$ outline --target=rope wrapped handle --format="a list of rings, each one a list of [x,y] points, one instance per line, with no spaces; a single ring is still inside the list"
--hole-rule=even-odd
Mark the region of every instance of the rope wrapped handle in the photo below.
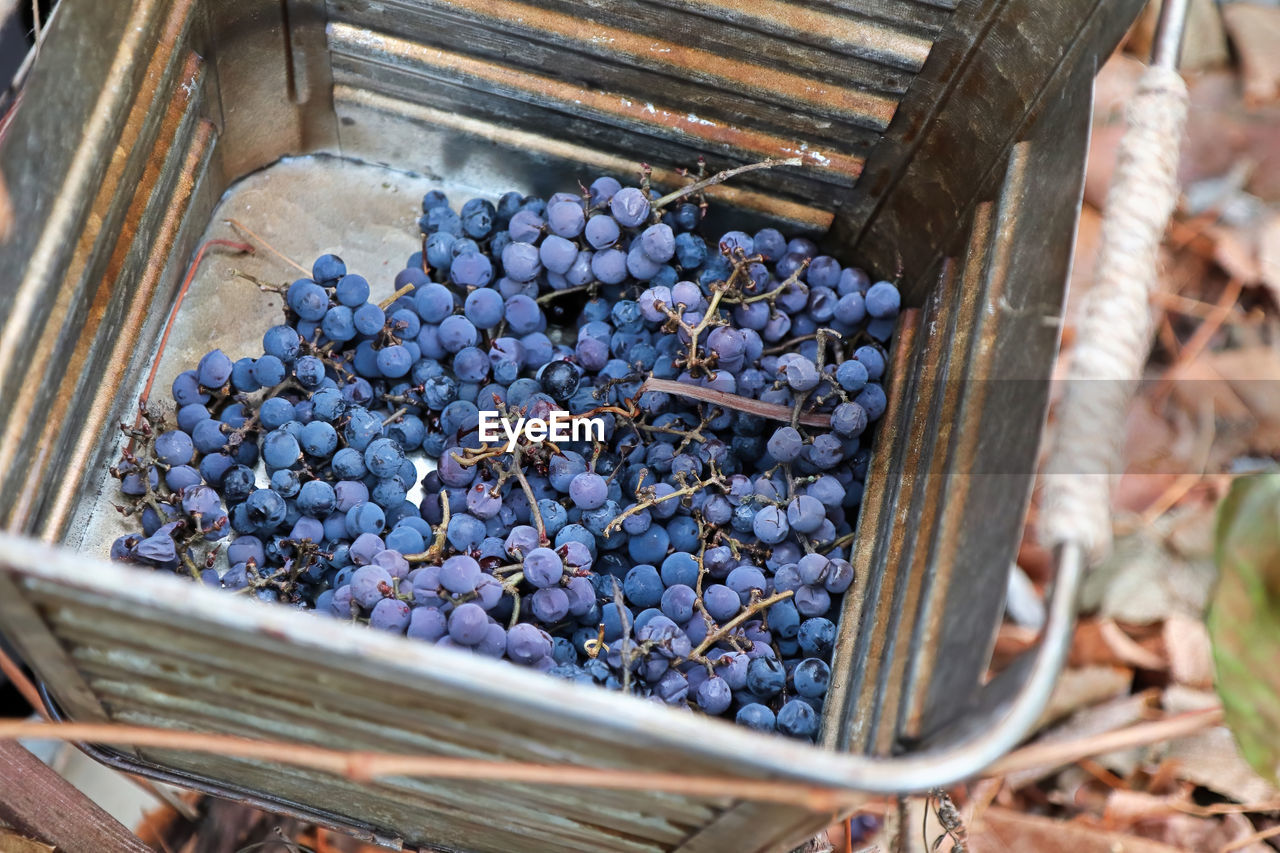
[[[1084,548],[1095,562],[1111,548],[1111,484],[1121,470],[1127,410],[1150,347],[1152,321],[1149,299],[1156,280],[1159,247],[1178,198],[1177,169],[1180,143],[1187,113],[1187,89],[1180,75],[1172,67],[1152,66],[1145,71],[1127,114],[1127,130],[1121,142],[1103,219],[1095,285],[1085,297],[1063,395],[1058,406],[1054,446],[1047,461],[1040,537],[1050,547],[1072,542]]]

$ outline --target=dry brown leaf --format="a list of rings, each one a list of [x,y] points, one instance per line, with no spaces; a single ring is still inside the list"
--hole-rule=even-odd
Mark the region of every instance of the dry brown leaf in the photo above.
[[[1226,835],[1225,842],[1215,850],[1225,850],[1229,849],[1234,853],[1275,853],[1275,848],[1260,840],[1254,840],[1242,846],[1237,846],[1241,842],[1256,837],[1256,831],[1251,821],[1244,814],[1229,814],[1221,816],[1221,824]]]
[[[1190,801],[1184,789],[1170,794],[1159,795],[1146,792],[1126,789],[1113,789],[1108,793],[1102,817],[1103,826],[1111,830],[1130,831],[1133,826],[1142,821],[1178,813],[1178,805],[1189,805]]]
[[[1081,610],[1128,625],[1143,625],[1159,623],[1176,611],[1197,617],[1204,612],[1216,575],[1212,561],[1186,560],[1167,548],[1157,526],[1117,538],[1111,555],[1086,577],[1081,594]]]
[[[1280,792],[1255,773],[1243,759],[1227,727],[1216,727],[1195,735],[1152,748],[1151,762],[1167,760],[1177,763],[1177,774],[1182,779],[1208,788],[1237,802],[1246,803],[1268,802],[1280,796]],[[1221,701],[1214,692],[1173,684],[1161,693],[1161,705],[1169,714],[1176,714],[1219,706]]]
[[[1163,689],[1160,701],[1161,708],[1170,714],[1176,714],[1200,711],[1220,707],[1221,701],[1218,695],[1213,691],[1193,688],[1181,685],[1173,684]]]
[[[1088,160],[1086,167],[1084,194],[1085,203],[1101,210],[1105,210],[1106,199],[1115,167],[1120,143],[1124,135],[1125,127],[1123,122],[1115,124],[1095,125],[1091,134]]]
[[[1280,9],[1243,2],[1225,4],[1223,11],[1226,27],[1240,59],[1246,103],[1267,104],[1280,96],[1280,51],[1276,47],[1280,42]]]
[[[1126,434],[1124,454],[1127,473],[1182,473],[1194,457],[1195,443],[1194,427],[1189,417],[1170,418],[1148,397],[1138,397],[1131,406],[1126,418]],[[1144,503],[1134,509],[1144,508]]]
[[[1099,627],[1101,636],[1108,646],[1117,656],[1121,662],[1137,668],[1151,670],[1164,670],[1169,663],[1161,654],[1145,647],[1128,635],[1118,624],[1110,620],[1103,620]]]
[[[1102,216],[1099,210],[1086,202],[1082,207],[1077,229],[1076,241],[1064,315],[1064,324],[1074,328],[1080,314],[1083,296],[1092,286],[1095,280],[1096,260],[1100,244]]]
[[[1150,506],[1176,482],[1177,474],[1170,472],[1158,473],[1127,472],[1120,477],[1113,490],[1112,497],[1113,508],[1119,512],[1140,514]]]
[[[1103,635],[1101,620],[1085,618],[1078,620],[1070,648],[1068,660],[1070,666],[1079,667],[1092,665],[1121,666],[1122,662],[1119,657]]]
[[[1225,379],[1216,365],[1216,353],[1204,353],[1195,360],[1180,365],[1177,369],[1177,375],[1171,386],[1173,399],[1189,414],[1196,412],[1208,398],[1212,403],[1215,418],[1230,422],[1247,420],[1250,416],[1249,408]]]
[[[1239,822],[1218,817],[1207,818],[1176,812],[1166,815],[1153,817],[1137,822],[1128,829],[1131,834],[1154,840],[1187,851],[1218,851],[1225,845],[1248,835],[1248,831],[1242,834]],[[1248,820],[1239,815],[1226,816],[1238,818],[1248,824]]]
[[[1144,62],[1126,54],[1117,52],[1107,59],[1096,76],[1094,83],[1093,125],[1124,124],[1126,109],[1136,92],[1139,81],[1147,66]]]
[[[1226,273],[1247,285],[1257,284],[1261,280],[1262,272],[1258,256],[1257,235],[1253,228],[1219,225],[1206,229],[1215,241],[1214,259]]]
[[[1280,213],[1269,217],[1259,228],[1257,234],[1257,256],[1261,281],[1267,286],[1275,302],[1280,306]]]
[[[993,672],[1000,672],[1018,656],[1034,645],[1038,637],[1037,631],[1019,626],[1009,622],[1002,622],[998,628],[992,654],[990,667]]]
[[[1166,515],[1165,520],[1168,525],[1166,536],[1166,544],[1183,559],[1212,559],[1216,518],[1216,503],[1201,503],[1181,506]]]
[[[1068,698],[1075,700],[1075,711],[1070,718],[1035,738],[1033,745],[1052,744],[1083,739],[1096,734],[1113,731],[1145,720],[1155,707],[1156,694],[1151,691],[1127,696],[1128,684],[1124,694],[1112,693],[1116,698],[1101,702],[1084,691],[1088,677],[1092,674],[1096,680],[1109,667],[1066,670],[1050,701],[1050,711],[1054,708],[1055,699],[1062,702]],[[1053,775],[1062,765],[1040,767],[1009,773],[1004,781],[1015,790]],[[1063,693],[1063,683],[1075,673],[1073,692]],[[1039,727],[1052,718],[1046,712]]]
[[[1033,531],[1029,531],[1029,535],[1025,535],[1020,545],[1016,561],[1033,581],[1041,585],[1047,584],[1053,578],[1052,559],[1052,551],[1039,542]]]
[[[1201,252],[1185,250],[1174,251],[1168,246],[1161,248],[1159,259],[1158,278],[1158,288],[1164,292],[1198,298],[1202,296],[1205,288],[1206,281],[1210,280],[1211,266],[1210,261],[1204,257]],[[1193,243],[1199,244],[1199,239],[1193,239]],[[1212,239],[1206,236],[1205,241]]]
[[[1163,627],[1163,640],[1170,674],[1176,683],[1198,688],[1211,688],[1214,680],[1214,669],[1209,634],[1203,621],[1174,613],[1166,620]]]
[[[1239,802],[1252,802],[1268,800],[1277,796],[1277,791],[1253,771],[1241,756],[1237,745],[1227,727],[1220,727],[1168,744],[1164,755],[1179,763],[1179,776]]]
[[[1250,347],[1206,353],[1201,358],[1215,374],[1221,378],[1245,406],[1253,417],[1262,421],[1280,422],[1280,394],[1276,393],[1277,384],[1280,380],[1280,353],[1268,346],[1252,346]],[[1224,412],[1218,412],[1219,417],[1224,416]]]
[[[1011,851],[1033,853],[1146,853],[1186,853],[1183,849],[1142,838],[1109,831],[1076,821],[1059,821],[1048,818],[1023,814],[1000,807],[991,807],[969,829],[972,850],[982,853]]]
[[[1255,166],[1245,186],[1245,190],[1265,201],[1280,199],[1280,122],[1276,122],[1280,112],[1277,106],[1244,108],[1238,73],[1223,70],[1200,73],[1189,80],[1190,106],[1178,175],[1183,186],[1224,175],[1243,158]]]
[[[1038,724],[1038,728],[1073,714],[1083,709],[1089,709],[1106,700],[1122,697],[1126,700],[1131,698],[1129,694],[1133,673],[1131,669],[1118,666],[1099,665],[1065,669],[1060,675]],[[1061,736],[1067,736],[1069,731]]]
[[[56,849],[52,846],[20,835],[10,830],[0,827],[0,853],[52,853]]]
[[[1095,81],[1095,98],[1092,129],[1084,190],[1085,208],[1097,212],[1103,209],[1115,164],[1118,146],[1125,129],[1125,113],[1127,104],[1131,101],[1145,67],[1142,63],[1117,52],[1108,60],[1099,71]],[[1080,264],[1083,252],[1077,247],[1075,263]],[[1073,271],[1072,278],[1073,286],[1078,278],[1077,271]]]

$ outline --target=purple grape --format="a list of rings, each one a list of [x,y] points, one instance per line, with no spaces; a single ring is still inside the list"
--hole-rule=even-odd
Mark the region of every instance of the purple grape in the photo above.
[[[633,228],[640,226],[648,217],[650,212],[650,203],[644,192],[637,188],[631,187],[625,187],[614,193],[608,202],[611,213],[622,227]]]
[[[559,555],[550,548],[538,547],[529,551],[525,556],[523,562],[523,572],[526,580],[535,587],[542,588],[549,588],[559,585],[564,572],[564,565]]]
[[[721,584],[714,584],[703,590],[703,602],[709,615],[718,623],[726,622],[734,617],[741,609],[742,603],[739,594],[729,587]]]
[[[371,608],[379,601],[394,591],[393,580],[390,574],[380,566],[366,565],[357,569],[351,576],[351,587],[353,599],[366,608]]]
[[[520,242],[514,242],[507,245],[504,249],[502,255],[503,268],[507,277],[515,281],[523,282],[533,280],[541,270],[541,265],[538,248],[530,243]]]
[[[531,607],[533,614],[538,620],[547,625],[553,625],[561,621],[568,615],[570,608],[569,597],[564,589],[556,587],[538,589],[533,593]]]
[[[157,459],[169,466],[187,465],[193,457],[195,450],[191,437],[183,432],[175,430],[162,433],[155,438],[154,445]]]
[[[608,488],[604,478],[592,472],[583,472],[573,477],[569,485],[569,495],[575,506],[585,510],[592,510],[603,506],[607,498]]]
[[[776,724],[776,718],[773,712],[765,705],[753,702],[742,706],[738,711],[735,720],[740,725],[762,732],[771,732],[775,730]]]
[[[456,555],[445,560],[440,569],[439,576],[439,582],[442,587],[456,594],[468,593],[474,591],[482,575],[479,563],[471,557],[466,555]]]
[[[594,216],[586,222],[584,233],[585,238],[592,247],[597,250],[607,249],[615,245],[621,236],[621,232],[618,223],[613,217],[603,214]]]
[[[900,309],[901,299],[898,289],[891,282],[881,281],[871,285],[866,292],[865,299],[866,311],[871,317],[879,319],[892,319],[896,317]]]
[[[450,281],[461,287],[483,287],[489,284],[493,277],[493,267],[489,258],[483,253],[476,251],[470,251],[455,257],[450,265],[449,274]]]
[[[390,632],[403,634],[410,623],[411,615],[409,604],[392,598],[384,598],[376,603],[371,611],[369,624],[373,628]]]
[[[434,642],[447,634],[448,630],[448,621],[446,615],[437,607],[419,606],[412,608],[406,633],[410,638]]]
[[[564,239],[574,239],[582,233],[586,221],[581,202],[576,201],[562,201],[549,204],[547,210],[547,223],[554,236]]]
[[[507,644],[507,654],[510,659],[518,663],[529,665],[550,654],[552,646],[551,640],[548,634],[534,625],[527,623],[522,623],[514,626],[508,631]]]
[[[457,606],[448,616],[448,635],[456,644],[467,646],[474,646],[484,640],[489,622],[486,612],[478,605],[472,602],[468,602]]]

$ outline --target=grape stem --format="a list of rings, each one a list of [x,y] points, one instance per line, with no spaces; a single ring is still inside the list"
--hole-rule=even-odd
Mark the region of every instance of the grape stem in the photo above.
[[[774,355],[792,351],[799,344],[809,340],[814,340],[817,336],[817,332],[795,337],[771,347],[763,349],[762,355]]]
[[[689,185],[680,190],[668,194],[655,201],[652,206],[654,210],[661,210],[673,203],[714,185],[719,184],[738,175],[757,170],[772,168],[780,166],[796,166],[804,164],[801,157],[782,159],[770,159],[725,170],[705,179]]]
[[[783,422],[790,423],[792,419],[792,408],[783,405],[767,403],[751,398],[681,382],[650,377],[644,381],[640,389],[640,393],[647,391],[659,391],[715,404],[726,408]],[[826,429],[830,427],[830,416],[822,414],[810,413],[800,415],[798,422],[803,425]]]
[[[753,615],[770,606],[791,597],[795,592],[788,590],[776,594],[765,599],[758,599],[754,601],[742,612],[710,634],[690,653],[689,659],[696,660],[702,657],[707,650],[724,637],[733,629],[749,619]]]
[[[740,297],[739,301],[744,304],[767,300],[772,308],[777,297],[784,291],[791,287],[799,284],[799,276],[805,272],[811,260],[806,257],[792,274],[774,289],[763,293]],[[807,288],[807,284],[799,286]]]
[[[620,643],[621,641],[620,660],[622,667],[622,682],[623,693],[630,693],[631,661],[629,655],[628,641],[631,631],[631,621],[627,615],[622,588],[615,577],[613,581],[613,592],[614,604],[617,609],[621,630]]]
[[[851,532],[832,541],[825,549],[825,553],[829,553],[836,549],[852,543],[856,537],[856,533]]]
[[[655,497],[651,487],[643,491],[644,497],[612,519],[605,528],[606,537],[610,532],[614,532],[620,528],[625,519],[643,510],[669,500],[693,495],[710,485],[715,485],[725,489],[724,480],[715,469],[713,462],[711,476],[704,480],[698,480],[691,484],[684,483],[682,474],[678,475],[682,484],[680,488],[660,497]],[[642,492],[643,473],[647,473],[647,468],[642,471],[641,479],[636,488],[637,494]]]
[[[530,513],[539,535],[539,541],[545,545],[549,540],[546,534],[544,522],[537,504],[537,499],[523,471],[518,458],[513,458],[510,469],[517,479],[525,494],[530,507]]]
[[[442,519],[436,529],[434,541],[426,551],[417,554],[405,555],[405,560],[411,563],[420,562],[435,563],[439,561],[445,549],[448,525],[450,520],[450,508],[446,489],[441,489],[439,496],[441,503]]]
[[[565,295],[587,291],[596,286],[595,281],[589,284],[574,286],[558,290],[551,291],[536,298],[536,302],[541,304],[550,302],[559,297]]]
[[[234,268],[230,271],[232,275],[246,280],[256,285],[261,291],[275,293],[283,296],[287,290],[288,285],[275,285],[253,275]]]
[[[399,298],[410,293],[415,289],[415,285],[411,284],[406,284],[390,296],[380,302],[379,307],[385,311],[389,307]]]
[[[235,219],[226,219],[225,222],[235,230],[248,236],[289,265],[302,272],[307,278],[311,278],[312,271],[295,262],[242,223]]]

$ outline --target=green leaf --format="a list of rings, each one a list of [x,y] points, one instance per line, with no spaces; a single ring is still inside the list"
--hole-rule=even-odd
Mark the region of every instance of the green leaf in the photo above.
[[[1280,474],[1269,474],[1237,479],[1219,508],[1214,550],[1221,577],[1210,610],[1209,627],[1217,673],[1217,689],[1223,703],[1227,722],[1252,768],[1273,783],[1280,783]]]

